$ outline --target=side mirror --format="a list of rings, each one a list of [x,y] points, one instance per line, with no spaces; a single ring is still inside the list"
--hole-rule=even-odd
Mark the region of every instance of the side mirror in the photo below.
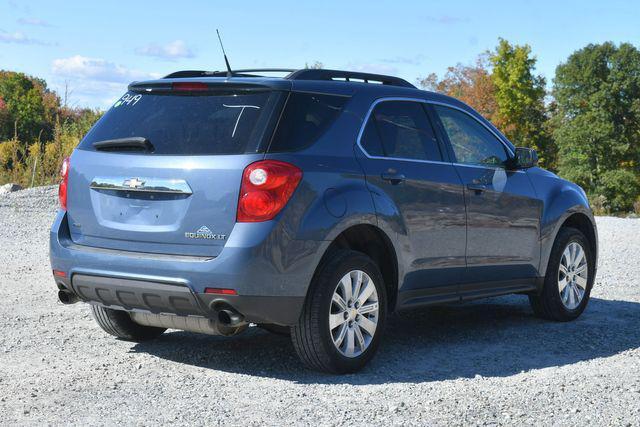
[[[512,165],[517,169],[525,169],[537,166],[538,162],[538,158],[537,153],[534,149],[523,147],[517,147],[515,153],[515,157],[512,161]]]

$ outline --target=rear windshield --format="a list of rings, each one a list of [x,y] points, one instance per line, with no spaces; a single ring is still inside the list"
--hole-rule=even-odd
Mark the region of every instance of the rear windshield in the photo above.
[[[153,147],[152,154],[188,155],[243,154],[263,151],[262,142],[269,131],[273,113],[281,93],[263,91],[232,93],[228,92],[197,94],[152,94],[128,92],[120,98],[106,114],[101,118],[80,143],[78,149],[95,150],[93,143],[101,141],[133,137],[146,138]]]
[[[269,152],[283,152],[299,150],[312,144],[325,133],[340,114],[346,102],[350,98],[343,96],[296,92],[292,92],[288,99],[279,124],[269,148]]]

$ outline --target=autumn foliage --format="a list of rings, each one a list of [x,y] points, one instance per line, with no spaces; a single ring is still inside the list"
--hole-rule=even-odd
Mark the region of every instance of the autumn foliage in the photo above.
[[[578,183],[587,191],[593,206],[599,213],[640,211],[640,51],[631,44],[591,44],[575,52],[557,68],[552,89],[548,92],[546,80],[535,72],[536,58],[528,45],[515,45],[501,39],[494,50],[480,54],[473,64],[450,66],[441,78],[432,73],[417,82],[424,88],[454,97],[468,104],[493,123],[516,145],[536,148],[542,166]],[[10,71],[0,71],[0,183],[15,182],[25,185],[41,185],[55,182],[61,160],[68,155],[102,113],[94,110],[69,108],[57,93],[48,89],[45,80]],[[305,67],[321,68],[323,64],[316,62]]]
[[[101,114],[95,110],[71,108],[64,105],[57,93],[48,89],[45,81],[25,74],[8,71],[0,71],[0,183],[13,182],[24,186],[50,184],[58,181],[58,172],[62,159],[69,154]]]

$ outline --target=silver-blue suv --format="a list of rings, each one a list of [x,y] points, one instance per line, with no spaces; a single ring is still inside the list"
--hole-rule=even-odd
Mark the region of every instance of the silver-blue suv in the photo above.
[[[450,97],[423,91],[399,78],[355,72],[293,69],[283,78],[265,77],[262,69],[227,72],[182,71],[154,81],[132,83],[127,91],[89,132],[63,166],[59,193],[61,206],[50,233],[50,260],[62,303],[88,302],[99,325],[108,333],[129,341],[159,337],[167,328],[234,336],[253,323],[274,332],[290,334],[295,349],[307,367],[336,374],[354,371],[366,364],[377,350],[387,315],[393,311],[513,293],[527,295],[537,316],[560,321],[576,319],[586,307],[597,270],[597,230],[583,189],[536,166],[536,151],[516,147],[473,109]]]

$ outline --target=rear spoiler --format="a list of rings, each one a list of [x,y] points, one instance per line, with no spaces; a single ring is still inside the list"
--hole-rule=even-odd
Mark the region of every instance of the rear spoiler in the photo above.
[[[179,85],[190,83],[203,86],[205,85],[212,91],[251,91],[290,90],[292,85],[291,81],[283,79],[263,79],[236,77],[230,79],[219,77],[206,77],[202,78],[187,78],[165,79],[141,82],[134,82],[128,85],[128,91],[146,93],[163,92],[165,93],[174,91],[174,84]]]

